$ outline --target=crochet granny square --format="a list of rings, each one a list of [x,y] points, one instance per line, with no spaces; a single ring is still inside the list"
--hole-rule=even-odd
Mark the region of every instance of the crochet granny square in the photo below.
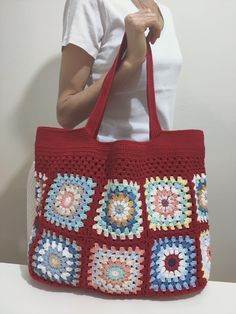
[[[156,291],[160,291],[164,292],[169,291],[173,292],[177,290],[181,291],[183,289],[189,289],[192,287],[196,287],[196,282],[197,278],[196,274],[197,270],[196,249],[196,240],[188,235],[186,236],[175,236],[162,238],[154,241],[152,248],[151,262],[150,269],[150,289]]]
[[[192,220],[191,216],[192,212],[190,208],[193,204],[189,201],[192,196],[188,193],[189,191],[188,180],[181,177],[180,176],[176,178],[172,176],[169,177],[165,176],[161,179],[158,175],[156,178],[146,178],[146,183],[144,184],[149,224],[149,229],[155,230],[167,230],[182,229],[183,227],[188,228]]]
[[[50,281],[68,285],[75,286],[78,284],[80,276],[81,254],[81,247],[77,245],[75,241],[71,241],[67,238],[64,238],[48,231],[43,230],[43,232],[34,249],[32,247],[32,262],[33,272],[40,277]]]
[[[209,229],[202,231],[200,235],[200,244],[202,259],[202,265],[203,277],[207,279],[205,280],[209,280],[211,267],[211,251],[210,240],[210,236]]]
[[[116,179],[112,180],[110,178],[104,188],[102,195],[102,199],[98,202],[101,206],[96,210],[97,214],[94,219],[97,222],[93,225],[93,229],[97,229],[97,234],[102,234],[106,237],[110,236],[114,239],[120,238],[121,240],[127,239],[140,238],[141,234],[143,230],[142,221],[143,223],[140,195],[139,191],[140,187],[135,181],[130,181],[124,180],[120,182]]]
[[[197,213],[197,220],[200,222],[208,222],[208,210],[207,185],[206,174],[202,173],[200,174],[194,174],[192,182],[194,183],[195,197],[196,201]]]
[[[89,205],[92,201],[91,196],[95,193],[94,188],[97,184],[91,178],[87,178],[83,176],[76,175],[70,174],[71,175],[58,173],[56,178],[54,179],[54,183],[51,184],[46,201],[45,211],[44,215],[47,221],[49,221],[57,226],[60,226],[69,230],[74,230],[78,232],[80,228],[84,226],[84,221],[87,217],[87,213],[90,209]]]
[[[131,247],[126,248],[122,247],[117,248],[114,246],[100,245],[96,242],[91,249],[90,261],[88,273],[88,285],[103,292],[121,294],[137,294],[141,289],[143,273],[142,273],[144,258],[144,251],[137,246],[135,248]]]

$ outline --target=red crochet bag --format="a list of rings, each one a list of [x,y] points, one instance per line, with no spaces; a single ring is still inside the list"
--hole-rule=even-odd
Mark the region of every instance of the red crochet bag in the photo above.
[[[100,142],[96,139],[105,109],[113,80],[127,46],[126,32],[113,64],[105,78],[95,106],[84,128],[71,129],[43,126],[37,128],[35,144],[35,174],[36,184],[35,188],[36,214],[28,247],[28,267],[30,275],[37,281],[53,285],[87,290],[109,295],[136,298],[142,296],[161,296],[165,297],[187,294],[202,290],[209,279],[211,261],[207,201],[207,186],[206,181],[204,135],[203,131],[198,129],[178,130],[162,130],[157,115],[154,88],[152,51],[147,39],[147,97],[149,116],[150,139],[142,142],[125,139],[111,142]]]

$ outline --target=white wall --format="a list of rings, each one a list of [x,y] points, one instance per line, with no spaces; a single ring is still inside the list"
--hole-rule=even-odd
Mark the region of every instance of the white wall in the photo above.
[[[172,9],[175,19],[176,29],[184,57],[184,64],[179,82],[175,123],[174,128],[200,128],[205,131],[206,143],[206,164],[208,180],[208,201],[211,227],[212,255],[212,279],[226,281],[236,281],[236,229],[235,225],[236,215],[235,189],[236,169],[236,65],[235,57],[236,43],[235,31],[236,27],[236,2],[232,0],[223,1],[219,0],[198,1],[188,0],[169,1],[163,0]]]
[[[206,139],[206,164],[208,180],[209,211],[211,227],[212,252],[213,256],[211,280],[236,281],[236,252],[235,248],[236,230],[235,181],[236,169],[235,132],[236,112],[235,107],[236,91],[235,87],[236,75],[236,64],[235,60],[236,40],[233,31],[236,27],[236,2],[219,0],[198,1],[188,0],[169,1],[161,0],[170,7],[173,13],[177,32],[184,60],[178,86],[174,129],[198,128],[204,130]],[[1,80],[0,93],[1,100],[0,113],[0,142],[1,146],[0,163],[1,174],[0,189],[0,261],[26,263],[26,228],[27,224],[26,207],[26,184],[27,176],[33,157],[35,130],[38,125],[57,125],[55,113],[60,63],[60,46],[62,27],[62,14],[65,0],[1,0],[0,23],[1,46],[0,71]]]

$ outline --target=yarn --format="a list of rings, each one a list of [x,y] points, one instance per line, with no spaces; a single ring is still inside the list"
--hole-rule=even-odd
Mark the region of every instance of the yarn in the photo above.
[[[166,297],[183,295],[201,291],[206,285],[210,277],[211,258],[208,214],[204,135],[203,131],[198,129],[178,130],[161,130],[155,105],[151,48],[147,41],[147,92],[149,116],[150,136],[148,141],[139,142],[126,139],[109,142],[100,142],[95,139],[103,116],[112,82],[127,43],[125,34],[117,56],[104,81],[100,95],[85,127],[77,129],[67,129],[43,126],[37,128],[35,143],[35,167],[34,171],[35,183],[34,221],[28,247],[28,261],[29,273],[35,280],[52,285],[86,290],[117,297],[129,297],[133,298],[159,296]]]
[[[86,289],[110,295],[130,297],[147,296],[169,296],[189,293],[203,289],[209,279],[211,262],[208,218],[206,177],[203,152],[198,145],[192,144],[191,149],[170,151],[168,147],[159,147],[158,151],[152,151],[142,154],[142,143],[137,143],[138,154],[134,157],[130,151],[126,149],[126,156],[114,153],[113,144],[108,144],[110,149],[104,152],[95,147],[96,153],[84,154],[78,151],[73,153],[39,146],[36,154],[35,171],[35,218],[29,245],[29,271],[34,279],[54,285]]]

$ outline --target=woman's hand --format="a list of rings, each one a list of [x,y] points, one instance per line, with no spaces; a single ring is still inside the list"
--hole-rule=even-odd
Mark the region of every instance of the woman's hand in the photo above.
[[[164,26],[164,21],[159,8],[157,4],[152,0],[146,0],[145,2],[140,0],[135,0],[135,4],[139,4],[139,11],[134,13],[129,14],[124,18],[125,24],[125,29],[127,36],[127,52],[125,57],[125,61],[134,64],[140,64],[144,62],[146,57],[146,40],[144,32],[149,27],[149,32],[146,38],[151,41],[152,45],[159,37]]]

